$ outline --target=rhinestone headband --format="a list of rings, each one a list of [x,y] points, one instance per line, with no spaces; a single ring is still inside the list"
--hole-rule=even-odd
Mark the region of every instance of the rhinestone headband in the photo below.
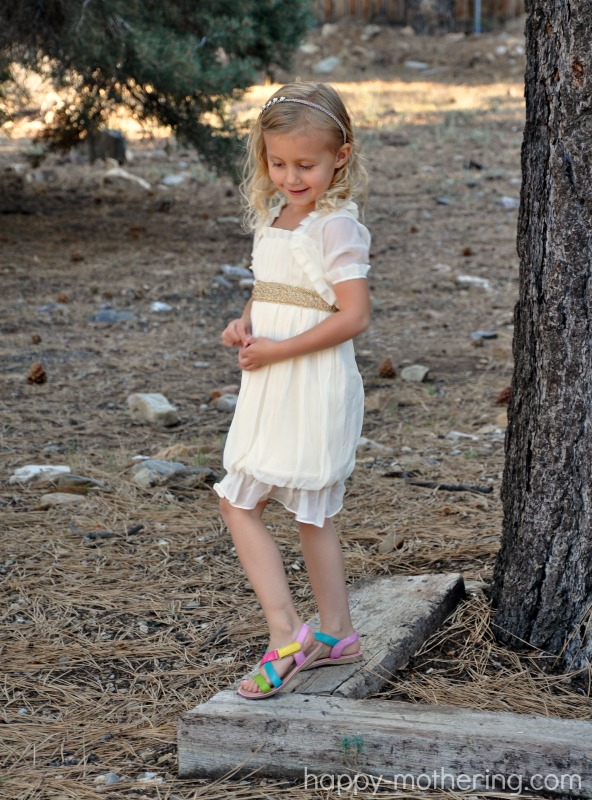
[[[273,98],[266,103],[261,109],[260,116],[271,107],[278,103],[289,102],[304,105],[315,109],[329,116],[339,127],[343,135],[343,139],[344,145],[347,141],[347,135],[345,127],[341,121],[329,110],[318,104],[307,100],[296,98],[290,98],[282,96]]]

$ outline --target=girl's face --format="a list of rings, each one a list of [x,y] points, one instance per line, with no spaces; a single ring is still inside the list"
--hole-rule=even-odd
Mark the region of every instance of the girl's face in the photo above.
[[[334,139],[327,131],[316,129],[292,133],[264,133],[269,177],[278,190],[286,197],[288,203],[305,213],[310,213],[315,207],[317,198],[330,187],[336,169],[347,163],[352,148],[349,143],[342,145],[336,152]]]

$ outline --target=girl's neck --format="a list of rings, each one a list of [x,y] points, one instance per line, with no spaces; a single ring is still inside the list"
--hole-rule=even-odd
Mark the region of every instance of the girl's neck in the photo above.
[[[308,208],[303,208],[286,203],[281,209],[279,214],[273,222],[272,227],[281,228],[287,230],[295,230],[301,223],[314,209],[314,207]]]

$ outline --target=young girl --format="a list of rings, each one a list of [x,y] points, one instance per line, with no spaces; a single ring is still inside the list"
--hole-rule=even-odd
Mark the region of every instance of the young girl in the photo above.
[[[350,663],[361,658],[359,635],[352,629],[341,548],[332,520],[342,507],[346,479],[353,470],[363,415],[363,386],[355,361],[352,338],[366,329],[371,315],[367,279],[370,234],[357,220],[357,208],[350,198],[365,185],[365,172],[359,161],[349,116],[338,93],[331,86],[303,82],[285,85],[264,105],[250,135],[243,193],[248,203],[247,220],[255,232],[252,269],[256,278],[252,295],[239,319],[232,320],[222,334],[223,345],[239,347],[238,363],[243,372],[239,398],[224,451],[225,478],[214,487],[221,498],[221,512],[247,576],[261,604],[270,631],[269,651],[264,655],[258,673],[242,682],[238,693],[249,699],[267,698],[281,690],[300,670],[323,665]],[[302,622],[292,600],[280,553],[261,516],[265,506],[272,497],[295,515],[308,574],[319,610],[321,631],[315,634]]]

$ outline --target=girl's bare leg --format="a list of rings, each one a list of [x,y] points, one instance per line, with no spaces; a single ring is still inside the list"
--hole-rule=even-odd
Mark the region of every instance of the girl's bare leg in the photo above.
[[[353,632],[353,627],[348,602],[343,554],[338,536],[331,519],[326,519],[323,528],[308,524],[299,523],[302,550],[311,584],[320,616],[320,628],[322,632],[341,640]],[[357,653],[361,647],[358,641],[344,648],[344,654]]]
[[[261,605],[270,632],[269,649],[273,650],[295,641],[302,624],[293,602],[279,549],[271,534],[262,521],[261,516],[266,502],[260,504],[253,510],[240,509],[231,505],[227,500],[223,499],[220,504],[221,512],[225,522],[230,531],[237,554],[247,577]],[[292,666],[294,659],[290,656],[273,662],[273,666],[281,678]],[[247,692],[260,692],[259,686],[251,679],[247,679],[240,684]],[[304,643],[303,651],[307,652],[316,643],[311,632]]]

